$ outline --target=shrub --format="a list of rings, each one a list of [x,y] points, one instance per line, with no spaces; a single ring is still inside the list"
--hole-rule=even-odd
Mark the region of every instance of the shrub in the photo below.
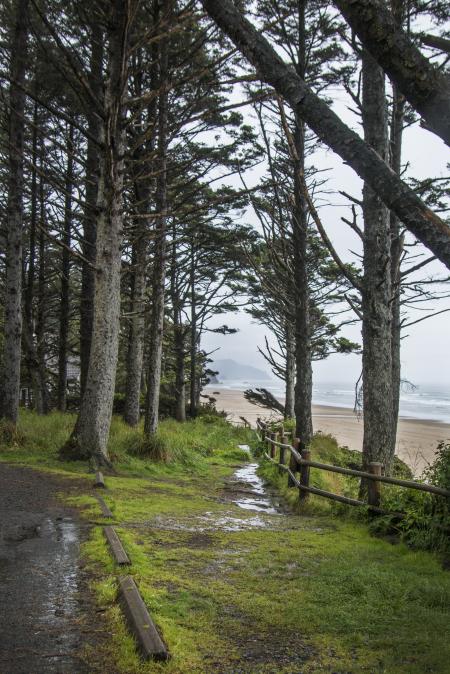
[[[142,435],[133,437],[133,441],[127,449],[129,454],[140,458],[147,458],[155,462],[167,462],[169,458],[169,454],[166,442],[164,440],[159,434],[155,435],[149,436]]]
[[[13,423],[3,419],[0,422],[0,445],[14,446],[21,445],[24,443],[25,438],[23,434]]]
[[[388,533],[397,533],[405,543],[417,549],[430,550],[441,552],[446,556],[450,556],[450,499],[442,496],[400,488],[391,488],[383,498],[383,506],[390,510],[405,513],[405,517],[400,519],[394,515],[389,515],[374,521],[371,526],[372,531],[383,534]],[[431,484],[450,490],[450,445],[442,442],[438,446],[435,460],[423,473],[423,479]]]

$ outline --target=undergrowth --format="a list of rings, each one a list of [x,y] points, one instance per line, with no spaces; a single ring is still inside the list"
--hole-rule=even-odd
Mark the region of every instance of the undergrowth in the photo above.
[[[286,501],[296,512],[311,513],[325,513],[368,522],[369,530],[376,535],[395,536],[413,548],[437,552],[444,556],[444,564],[450,564],[450,500],[444,497],[391,485],[383,485],[381,508],[393,513],[375,517],[369,514],[367,508],[354,508],[312,494],[302,504],[299,500],[297,488],[288,487],[286,473],[267,460],[261,463],[260,474],[268,482],[274,485]],[[356,469],[362,469],[362,453],[338,446],[335,437],[318,432],[313,438],[310,448],[312,457],[315,461]],[[354,477],[347,476],[312,468],[310,474],[310,485],[336,494],[358,499],[359,479]],[[421,480],[450,491],[450,445],[443,442],[438,445],[435,461],[424,471]],[[395,456],[392,475],[405,479],[412,479],[412,472],[404,462]],[[256,453],[262,454],[263,447],[258,441],[255,445]],[[405,513],[401,519],[396,513]]]
[[[150,442],[144,438],[142,424],[135,428],[127,426],[121,417],[113,416],[108,449],[117,471],[137,475],[145,475],[176,472],[181,468],[202,473],[206,467],[206,460],[217,452],[216,460],[220,462],[244,460],[247,455],[237,448],[237,444],[250,442],[252,431],[231,426],[220,416],[206,415],[182,424],[170,419],[161,420],[156,437]],[[58,451],[70,437],[76,418],[76,414],[55,412],[42,416],[28,410],[21,410],[14,441],[0,430],[0,460],[31,465],[44,469],[81,473],[88,473],[88,463],[84,461],[65,462],[59,460]]]
[[[352,674],[421,674],[426,671],[444,674],[449,670],[450,646],[448,634],[450,595],[450,575],[440,569],[437,557],[371,536],[366,524],[340,517],[327,500],[312,497],[301,517],[294,515],[267,515],[244,510],[226,498],[225,483],[248,456],[237,444],[250,444],[253,432],[231,427],[221,419],[201,418],[182,424],[170,420],[162,421],[158,436],[164,444],[165,460],[152,461],[137,450],[142,429],[130,429],[117,417],[113,419],[110,447],[119,474],[106,476],[107,489],[102,495],[115,516],[113,521],[133,564],[127,571],[135,578],[147,606],[169,647],[172,657],[167,664],[145,663],[139,658],[117,601],[117,578],[124,571],[114,564],[100,526],[93,526],[83,552],[109,633],[110,657],[121,674],[205,674],[217,671],[274,674],[332,672]],[[62,464],[57,458],[58,449],[70,434],[75,417],[55,413],[43,418],[22,412],[19,429],[23,436],[21,444],[0,446],[0,458],[73,475],[86,471],[86,463]],[[314,438],[313,455],[324,462],[352,462],[356,458],[332,438],[324,435]],[[355,481],[340,475],[313,473],[314,482],[326,489],[353,491]],[[79,506],[85,519],[100,524],[98,505],[90,492],[71,497],[70,504]],[[263,474],[287,493],[286,476],[280,477],[268,461],[261,466]],[[225,526],[230,518],[242,524],[236,529]],[[290,489],[287,498],[298,501],[297,489]],[[261,518],[271,522],[260,527]]]

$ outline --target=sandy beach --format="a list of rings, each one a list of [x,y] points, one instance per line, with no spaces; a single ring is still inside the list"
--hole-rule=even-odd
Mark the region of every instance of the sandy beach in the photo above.
[[[403,417],[399,421],[396,454],[410,466],[416,475],[420,475],[423,469],[433,460],[438,443],[442,440],[450,440],[450,424],[429,420],[407,418]],[[313,420],[314,430],[332,434],[340,444],[355,450],[361,451],[363,432],[363,422],[349,408],[313,405]],[[219,387],[212,385],[205,388],[204,393],[215,398],[217,409],[226,411],[231,419],[236,420],[241,416],[245,417],[254,426],[257,418],[270,416],[270,412],[254,405],[245,400],[242,391]]]

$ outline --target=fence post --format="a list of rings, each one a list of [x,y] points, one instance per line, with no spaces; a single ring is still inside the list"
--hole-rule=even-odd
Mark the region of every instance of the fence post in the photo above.
[[[292,453],[291,453],[289,465],[290,469],[294,474],[298,471],[300,467],[296,459]],[[292,446],[298,453],[300,444],[300,439],[293,437]],[[295,483],[290,475],[288,477],[288,487],[294,487]]]
[[[285,465],[286,461],[286,450],[284,447],[280,447],[280,457],[279,461],[280,465]],[[281,443],[284,443],[283,444],[287,442],[287,439],[283,430],[281,437]],[[284,471],[281,468],[279,469],[280,473]]]
[[[269,452],[269,456],[272,458],[274,458],[275,454],[275,447],[273,443],[273,442],[276,438],[276,433],[272,431],[270,434],[271,440],[270,448]]]
[[[379,507],[381,500],[381,482],[373,480],[367,480],[368,484],[368,502],[369,506]],[[369,465],[369,472],[374,475],[378,476],[382,476],[382,464],[378,462],[370,462]]]
[[[270,456],[271,450],[271,441],[272,433],[268,431],[267,430],[267,426],[266,424],[265,430],[265,434],[267,446],[267,451],[269,454]]]
[[[266,427],[265,428],[265,423],[263,422],[259,419],[259,426],[261,434],[262,442],[264,442],[265,433]]]
[[[309,486],[310,474],[310,467],[301,463],[300,472],[300,484],[303,486]],[[309,492],[303,491],[300,486],[299,493],[299,497],[301,501],[306,500],[309,496]],[[311,457],[311,452],[307,449],[303,449],[302,453],[302,457],[304,460],[309,461]]]

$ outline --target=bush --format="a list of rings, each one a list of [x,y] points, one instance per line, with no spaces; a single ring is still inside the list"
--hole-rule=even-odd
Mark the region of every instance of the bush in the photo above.
[[[417,549],[437,551],[443,553],[446,557],[450,557],[450,499],[444,497],[423,492],[410,490],[397,487],[390,489],[383,498],[383,507],[395,511],[405,513],[405,517],[400,519],[394,515],[389,515],[374,521],[371,526],[373,532],[382,534],[391,533],[397,533],[405,543]],[[450,445],[442,442],[438,446],[435,461],[424,472],[422,478],[429,483],[450,490]]]
[[[0,445],[5,445],[9,446],[18,445],[22,445],[25,439],[23,434],[13,423],[3,419],[0,422]]]
[[[147,458],[155,462],[167,462],[169,458],[168,448],[164,439],[158,435],[146,436],[142,435],[133,437],[133,440],[127,450],[130,455],[140,458]]]

